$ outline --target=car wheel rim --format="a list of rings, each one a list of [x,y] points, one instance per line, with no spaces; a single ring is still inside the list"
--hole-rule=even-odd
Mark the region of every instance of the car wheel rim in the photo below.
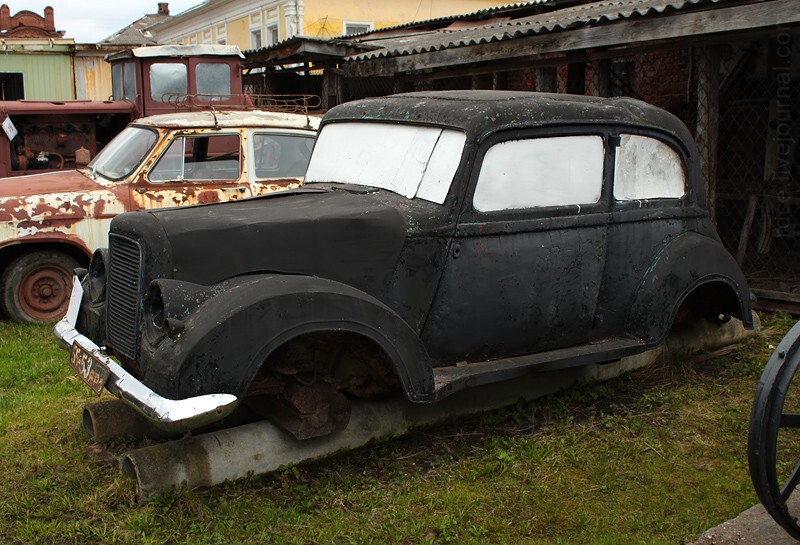
[[[19,300],[20,306],[33,320],[47,320],[58,316],[63,313],[69,302],[69,292],[68,288],[69,278],[67,273],[59,267],[50,265],[36,268],[24,276],[19,288]]]

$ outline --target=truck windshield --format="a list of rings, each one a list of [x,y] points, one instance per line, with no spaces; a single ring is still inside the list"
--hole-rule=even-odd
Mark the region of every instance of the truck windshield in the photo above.
[[[113,181],[119,180],[128,176],[142,161],[156,142],[158,136],[156,131],[139,127],[128,127],[113,139],[89,164],[87,168],[93,172]]]
[[[419,198],[443,205],[461,158],[466,138],[464,133],[454,130],[428,126],[406,125],[372,122],[337,122],[326,125],[319,134],[305,179],[305,183],[326,182],[345,183],[382,188],[410,198]]]

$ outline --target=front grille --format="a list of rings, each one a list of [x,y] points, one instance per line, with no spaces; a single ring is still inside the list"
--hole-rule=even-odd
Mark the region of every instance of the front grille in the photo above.
[[[122,236],[110,234],[110,262],[108,288],[107,326],[110,346],[119,354],[135,360],[138,352],[141,286],[142,251],[138,242]]]

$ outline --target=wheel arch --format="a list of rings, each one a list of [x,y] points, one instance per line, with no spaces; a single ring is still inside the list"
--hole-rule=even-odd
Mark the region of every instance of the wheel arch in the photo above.
[[[429,359],[422,343],[411,327],[397,314],[377,299],[352,287],[331,280],[295,275],[261,275],[227,281],[218,287],[217,294],[201,305],[187,318],[184,332],[175,341],[163,343],[148,355],[146,376],[177,396],[195,395],[210,388],[240,396],[245,393],[259,369],[277,349],[299,336],[321,332],[353,333],[370,340],[389,358],[408,398],[415,401],[426,401],[433,393],[433,379]],[[195,377],[195,384],[189,384],[188,377]]]
[[[754,329],[750,300],[750,293],[744,276],[739,266],[717,240],[695,233],[687,233],[670,242],[655,259],[637,287],[635,301],[627,321],[626,331],[642,339],[650,346],[658,345],[665,339],[681,308],[685,303],[697,300],[702,301],[708,311],[729,314],[741,320],[747,329]]]
[[[16,241],[0,246],[0,276],[2,276],[9,264],[18,257],[24,254],[37,251],[55,251],[63,253],[71,257],[83,266],[87,266],[92,254],[90,250],[84,245],[72,240],[56,238],[54,239],[28,240]]]

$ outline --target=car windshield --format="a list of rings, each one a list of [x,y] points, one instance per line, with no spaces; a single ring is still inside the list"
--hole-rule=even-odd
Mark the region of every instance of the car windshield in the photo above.
[[[89,170],[110,180],[119,180],[128,176],[142,161],[156,142],[158,135],[154,130],[137,127],[128,127],[113,139],[88,165]]]
[[[410,198],[419,198],[440,204],[444,203],[454,176],[460,163],[466,137],[464,133],[454,130],[428,126],[406,125],[372,122],[337,122],[326,125],[319,134],[305,179],[305,183],[326,182],[345,183],[382,188]]]

